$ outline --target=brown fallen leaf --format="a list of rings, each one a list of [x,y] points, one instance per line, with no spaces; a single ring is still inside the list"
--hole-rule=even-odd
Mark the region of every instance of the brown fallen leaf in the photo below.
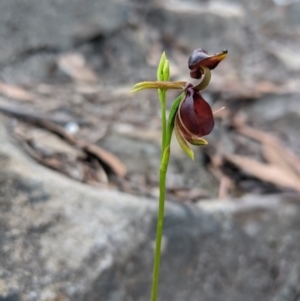
[[[89,162],[85,161],[82,161],[82,165],[84,170],[84,182],[94,186],[98,186],[103,184],[107,185],[108,183],[108,177],[106,172],[103,167],[99,162],[96,158],[89,160]]]
[[[78,181],[84,181],[84,176],[82,166],[78,162],[66,160],[66,158],[63,158],[57,153],[50,156],[44,156],[43,152],[39,149],[35,148],[34,141],[28,140],[23,140],[24,144],[23,144],[25,149],[29,155],[42,165],[66,175],[71,178]]]
[[[280,148],[273,145],[269,143],[263,143],[262,148],[263,155],[266,160],[267,161],[271,164],[276,166],[283,170],[289,175],[292,177],[295,176],[295,171],[291,165],[290,165],[285,156],[283,156],[282,151]]]
[[[48,120],[44,120],[34,115],[28,115],[24,116],[18,112],[17,113],[13,110],[2,110],[2,112],[8,115],[13,116],[31,124],[37,125],[53,133],[66,140],[70,144],[84,151],[87,155],[96,157],[101,162],[105,165],[115,174],[120,177],[124,177],[126,173],[126,168],[124,164],[115,156],[109,152],[94,144],[88,142],[81,138],[66,131],[63,127],[56,124]]]
[[[219,199],[226,199],[229,195],[230,189],[231,191],[234,185],[233,181],[227,176],[223,173],[221,169],[223,164],[223,158],[215,154],[210,154],[210,163],[207,167],[210,172],[220,183],[219,191],[218,196]]]
[[[105,164],[118,176],[123,177],[126,173],[126,168],[124,164],[115,156],[107,151],[96,145],[89,143],[82,139],[76,136],[69,133],[62,127],[51,122],[47,121],[39,121],[39,125],[65,139],[70,143],[78,147],[87,153],[96,157]]]
[[[59,57],[57,61],[57,66],[58,64],[59,69],[69,76],[74,80],[78,82],[92,83],[96,83],[98,81],[98,77],[96,73],[92,70],[92,68],[88,66],[84,56],[79,53],[67,53],[60,56]]]
[[[280,187],[288,188],[293,189],[300,192],[300,178],[296,176],[297,175],[292,176],[283,169],[275,165],[262,163],[248,157],[244,156],[237,155],[231,154],[226,154],[225,159],[238,167],[253,176],[263,181],[268,182]]]
[[[247,126],[240,126],[236,128],[238,132],[246,136],[262,143],[263,145],[264,155],[267,161],[274,164],[291,171],[293,173],[297,173],[300,177],[300,161],[294,153],[289,149],[284,146],[277,138],[270,134]]]
[[[126,173],[126,168],[124,164],[115,156],[109,152],[96,145],[84,142],[83,144],[81,139],[80,144],[82,145],[82,149],[98,158],[108,166],[110,167],[110,168],[117,176],[124,177]]]
[[[26,139],[33,141],[36,148],[48,150],[47,152],[64,154],[69,157],[74,158],[81,157],[85,156],[81,150],[75,148],[69,144],[64,140],[56,135],[46,130],[41,129],[39,128],[34,128],[30,129],[27,125],[21,134],[26,135]],[[15,132],[20,133],[20,129],[15,129]]]
[[[299,87],[300,81],[296,78],[286,80],[283,84],[279,85],[272,82],[267,81],[259,82],[241,82],[239,78],[238,78],[231,73],[225,81],[223,76],[215,76],[213,82],[211,82],[209,90],[215,93],[222,93],[223,99],[230,99],[231,101],[236,100],[240,101],[241,99],[250,101],[256,99],[258,99],[270,94],[281,95],[295,93],[299,93]]]
[[[229,196],[229,192],[233,185],[232,180],[228,177],[224,175],[222,175],[220,183],[220,185],[218,197],[220,199],[225,199]]]
[[[96,157],[92,158],[86,158],[86,155],[79,149],[68,144],[62,139],[48,131],[37,128],[20,125],[14,128],[17,135],[17,137],[21,139],[28,154],[41,164],[59,172],[75,180],[95,186],[104,185],[108,185],[108,177],[106,172]]]
[[[0,93],[5,96],[18,100],[25,101],[34,101],[37,99],[36,95],[17,86],[8,84],[1,82],[0,83]]]
[[[196,202],[202,199],[210,197],[207,191],[201,188],[197,188],[197,187],[191,189],[176,187],[170,187],[172,188],[168,188],[168,193],[173,195],[176,199],[178,199],[183,202],[189,201],[192,202]]]

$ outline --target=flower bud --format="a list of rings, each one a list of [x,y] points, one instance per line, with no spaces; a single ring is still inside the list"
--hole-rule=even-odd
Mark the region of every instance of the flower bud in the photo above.
[[[163,72],[166,60],[166,57],[165,52],[163,52],[161,57],[157,71],[157,80],[160,81],[164,81],[164,72]]]
[[[163,80],[165,81],[169,81],[170,79],[170,71],[169,60],[166,60],[164,64],[163,71]]]

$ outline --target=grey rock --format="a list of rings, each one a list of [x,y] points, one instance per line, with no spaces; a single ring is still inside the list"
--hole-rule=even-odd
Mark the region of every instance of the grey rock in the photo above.
[[[247,112],[247,118],[260,126],[262,126],[271,122],[286,115],[291,113],[300,114],[300,111],[298,99],[300,94],[298,93],[290,94],[284,93],[282,94],[274,94],[266,95],[258,100],[252,101],[245,103],[242,109],[245,112]]]
[[[299,120],[300,113],[299,100],[300,93],[283,93],[281,94],[276,94],[266,95],[257,100],[250,101],[246,103],[241,107],[240,112],[243,112],[247,118],[254,126],[256,128],[264,129],[278,137],[285,145],[289,147],[297,154],[299,154],[299,133],[298,129],[300,125]]]
[[[245,38],[245,32],[243,28],[245,25],[245,11],[240,5],[233,3],[220,3],[212,1],[207,3],[202,4],[189,2],[182,2],[177,1],[170,3],[166,2],[159,6],[153,8],[148,15],[148,21],[154,26],[163,34],[169,35],[178,40],[188,48],[192,50],[201,47],[211,52],[215,51],[219,51],[226,48],[236,54],[238,50],[243,48],[241,43]],[[240,37],[239,41],[236,37]]]
[[[99,73],[104,84],[109,81],[124,82],[153,78],[154,71],[148,76],[147,58],[160,47],[161,41],[168,36],[186,47],[183,51],[185,57],[194,48],[203,47],[212,52],[228,47],[230,57],[217,69],[226,76],[236,72],[242,79],[271,79],[281,82],[292,68],[295,79],[299,74],[299,65],[290,60],[299,47],[298,18],[299,4],[294,2],[284,10],[280,9],[271,1],[230,2],[204,1],[174,2],[170,5],[149,1],[141,5],[136,1],[117,0],[55,1],[39,0],[0,0],[0,58],[1,80],[30,83],[36,79],[44,81],[51,73],[51,67],[58,53],[72,50],[83,52]],[[21,146],[10,138],[0,125],[0,300],[10,301],[53,300],[141,301],[149,300],[157,203],[106,189],[92,189],[39,166],[20,150]],[[253,196],[236,200],[203,202],[198,205],[167,203],[160,291],[160,300],[188,301],[211,300],[234,301],[297,300],[300,290],[300,242],[299,195],[278,195],[269,197]],[[264,98],[248,107],[249,118],[257,124],[262,120],[289,133],[292,127],[298,128],[298,95],[278,95]],[[126,156],[130,166],[137,161],[134,151],[138,151],[144,161],[135,171],[147,170],[154,174],[157,167],[158,148],[147,143],[138,145],[137,150],[125,140]],[[172,174],[191,171],[188,177],[193,187],[198,181],[198,175],[208,181],[196,164],[190,162],[169,168]],[[188,75],[186,63],[176,62],[176,50],[169,56]],[[106,142],[110,149],[119,148],[116,138],[111,136]],[[282,111],[293,116],[282,121]],[[223,139],[224,145],[229,149],[233,146]],[[174,48],[164,39],[164,46]],[[219,128],[218,138],[224,133]]]
[[[38,165],[24,155],[19,146],[9,138],[2,126],[0,136],[0,270],[0,300],[112,300],[148,300],[150,290],[156,208],[156,203],[145,199],[103,189],[96,190],[65,178]],[[203,202],[196,206],[167,203],[162,258],[160,300],[223,300],[227,301],[252,300],[293,300],[299,292],[300,274],[299,252],[300,248],[300,209],[299,196],[287,195],[266,197],[250,196],[240,200]]]
[[[74,1],[20,0],[2,0],[0,4],[0,64],[1,78],[9,82],[28,84],[39,79],[46,81],[54,77],[61,82],[61,75],[53,73],[56,58],[60,53],[78,51],[88,57],[88,61],[103,75],[101,79],[105,83],[125,81],[133,77],[138,78],[146,72],[147,68],[140,72],[134,69],[136,65],[141,64],[146,65],[146,57],[152,42],[149,38],[148,29],[137,21],[138,15],[130,1],[124,0],[90,0],[83,2],[79,0]],[[122,72],[119,71],[122,65]]]
[[[46,300],[60,294],[68,296],[79,295],[83,293],[97,277],[114,264],[121,262],[131,254],[145,238],[145,233],[153,216],[154,204],[137,199],[116,192],[103,190],[94,190],[69,180],[57,174],[50,172],[28,159],[13,145],[8,141],[3,127],[1,127],[0,138],[1,143],[0,186],[0,204],[1,208],[0,219],[0,235],[1,241],[0,254],[0,275],[1,279],[0,292],[1,300],[8,300],[14,296],[19,300]],[[45,299],[44,295],[51,296]]]
[[[117,0],[109,1],[99,1],[91,0],[83,2],[78,0],[69,2],[70,1],[24,0],[26,1],[12,0],[3,0],[0,4],[1,19],[0,26],[0,65],[25,52],[29,54],[40,51],[50,52],[67,48],[74,44],[75,40],[91,37],[96,34],[100,35],[120,29],[127,23],[130,18],[130,11],[126,5],[126,1]]]
[[[298,7],[294,2],[287,11],[281,10],[271,1],[262,2],[255,1],[166,1],[152,6],[145,15],[147,22],[157,29],[163,39],[172,41],[171,50],[176,44],[184,47],[188,53],[197,48],[204,48],[210,53],[214,53],[223,49],[228,49],[228,56],[218,69],[218,74],[222,74],[223,79],[234,75],[238,79],[243,81],[258,80],[268,80],[282,82],[282,78],[288,77],[288,71],[294,71],[299,77],[299,63],[295,53],[300,44],[299,33],[296,25],[291,20],[290,14]],[[180,65],[181,69],[186,68],[186,63]]]
[[[228,48],[229,52],[228,59],[218,67],[218,73],[229,80],[235,78],[241,81],[256,80],[270,80],[280,83],[292,73],[299,79],[299,61],[296,54],[300,46],[298,25],[296,16],[300,4],[294,2],[283,8],[270,1],[185,1],[165,1],[161,2],[147,1],[142,3],[126,0],[89,0],[85,1],[9,0],[1,0],[0,5],[0,62],[1,76],[8,81],[27,82],[23,75],[28,73],[34,79],[51,77],[51,62],[58,53],[75,50],[84,53],[88,59],[101,75],[101,80],[108,84],[131,82],[148,79],[153,76],[153,63],[159,60],[159,53],[163,50],[167,50],[169,56],[176,64],[181,77],[188,75],[187,64],[187,56],[196,48],[202,47],[212,53]],[[36,69],[36,63],[31,57],[36,57],[41,69]]]

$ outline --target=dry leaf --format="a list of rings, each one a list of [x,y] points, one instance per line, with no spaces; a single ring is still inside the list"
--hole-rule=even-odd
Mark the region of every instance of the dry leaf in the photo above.
[[[197,187],[190,189],[177,187],[173,187],[168,189],[168,193],[169,193],[175,196],[176,198],[181,200],[182,201],[187,201],[196,202],[200,200],[201,199],[208,198],[209,196],[208,192],[205,190],[201,188],[195,188]]]
[[[280,187],[290,188],[300,192],[300,178],[296,176],[290,176],[286,171],[286,170],[274,165],[262,163],[248,157],[238,155],[228,154],[225,157],[225,159],[237,166],[241,169],[253,176],[263,181],[268,182]]]
[[[78,147],[87,153],[96,157],[102,162],[108,166],[117,176],[123,177],[126,173],[126,168],[124,164],[115,156],[107,151],[96,145],[88,142],[76,136],[69,133],[62,127],[54,123],[49,121],[41,120],[37,121],[38,125],[64,138],[67,142],[72,144]]]
[[[230,189],[231,189],[233,185],[232,180],[228,177],[224,175],[222,175],[220,183],[220,185],[218,197],[220,199],[224,199],[228,197]]]
[[[87,64],[85,59],[81,54],[77,53],[69,53],[62,55],[58,58],[57,62],[58,66],[60,69],[74,80],[78,82],[94,83],[98,81],[98,78],[96,74]]]
[[[36,116],[26,116],[27,118],[23,118],[24,116],[18,112],[16,112],[13,110],[8,110],[9,115],[15,116],[16,118],[20,118],[27,122],[32,124],[37,125],[53,133],[66,140],[70,144],[75,146],[83,151],[87,154],[98,158],[99,161],[105,164],[118,176],[123,177],[126,173],[126,168],[124,164],[115,156],[111,153],[92,143],[90,143],[81,138],[70,133],[65,130],[64,127],[58,125],[51,121],[45,120],[41,118],[37,118]]]
[[[244,135],[260,142],[264,145],[267,145],[274,150],[273,151],[272,159],[270,152],[265,154],[267,160],[271,163],[275,163],[282,167],[283,165],[293,171],[300,175],[300,161],[294,153],[283,145],[277,138],[268,133],[252,128],[248,126],[237,127],[238,132]],[[277,159],[274,158],[275,154],[274,153],[275,151]],[[281,162],[279,164],[279,158]],[[273,160],[277,160],[277,163],[276,162]]]
[[[278,167],[281,169],[285,170],[286,173],[292,177],[296,176],[294,170],[287,161],[285,157],[281,155],[283,154],[282,153],[279,148],[275,147],[274,146],[274,145],[268,143],[264,143],[262,147],[264,157],[269,163]]]
[[[27,101],[35,101],[36,99],[36,95],[21,88],[17,86],[6,84],[2,82],[0,82],[0,93],[5,96],[18,100]]]
[[[126,173],[126,168],[125,166],[117,157],[105,150],[96,145],[86,143],[86,145],[82,148],[86,151],[94,155],[99,158],[99,159],[110,167],[115,174],[121,177],[124,177]]]

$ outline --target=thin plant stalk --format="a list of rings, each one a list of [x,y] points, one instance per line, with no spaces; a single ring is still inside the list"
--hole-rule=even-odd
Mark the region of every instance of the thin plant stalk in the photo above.
[[[159,88],[158,93],[160,101],[161,110],[162,126],[162,132],[161,151],[161,161],[163,156],[163,155],[165,147],[166,147],[166,142],[167,126],[166,107],[166,90],[160,89]]]
[[[165,53],[162,54],[157,71],[157,81],[153,82],[141,82],[134,85],[131,91],[133,93],[141,91],[145,89],[158,89],[158,95],[160,100],[162,120],[162,129],[161,158],[159,174],[159,202],[154,260],[151,296],[151,301],[157,301],[161,252],[161,246],[164,220],[166,176],[170,157],[170,146],[173,129],[175,129],[176,138],[183,151],[193,160],[195,155],[187,142],[194,145],[206,145],[207,141],[201,137],[208,135],[212,130],[214,126],[214,122],[212,110],[200,93],[209,83],[211,78],[211,74],[210,70],[215,68],[227,55],[227,49],[214,55],[209,55],[203,49],[199,48],[193,52],[188,61],[191,77],[199,80],[203,74],[202,80],[197,86],[184,82],[170,82],[170,67]],[[170,89],[180,89],[184,91],[176,98],[171,107],[168,120],[166,114],[166,92]]]
[[[159,90],[159,96],[161,105],[162,123],[162,143],[161,150],[162,148],[161,156],[161,160],[159,178],[159,204],[157,224],[156,241],[154,261],[153,272],[152,284],[151,301],[156,301],[157,299],[159,278],[160,265],[161,251],[161,246],[163,230],[164,218],[165,196],[165,189],[166,175],[170,156],[169,145],[167,145],[167,130],[166,107],[166,90]]]

